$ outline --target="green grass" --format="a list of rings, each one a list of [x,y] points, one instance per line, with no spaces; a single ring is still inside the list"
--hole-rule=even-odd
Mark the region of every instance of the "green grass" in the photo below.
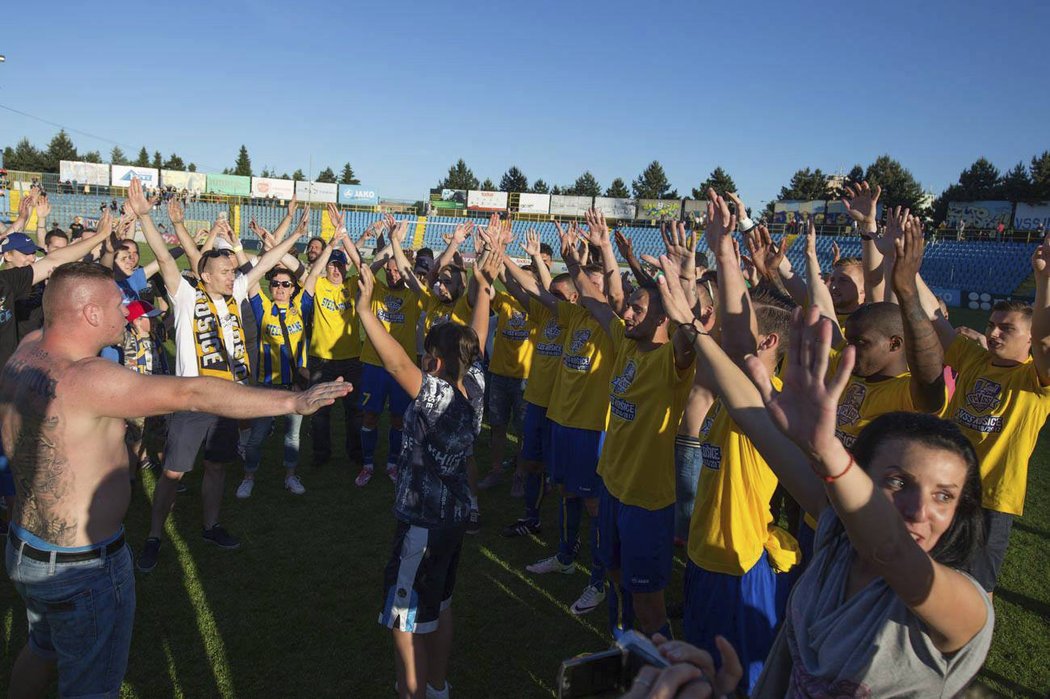
[[[355,472],[340,460],[318,470],[309,465],[309,422],[302,429],[302,478],[308,493],[298,498],[283,490],[279,431],[270,439],[252,499],[238,502],[233,493],[240,479],[240,466],[229,468],[221,521],[245,543],[240,551],[225,552],[202,543],[200,533],[200,470],[185,478],[191,492],[179,496],[158,567],[151,575],[138,577],[135,632],[123,697],[392,697],[394,658],[390,633],[376,623],[381,603],[381,582],[394,530],[391,482],[380,474],[364,489],[354,487]],[[545,531],[536,538],[505,540],[497,528],[519,517],[522,505],[503,488],[482,495],[483,533],[466,537],[454,603],[456,631],[450,678],[458,697],[550,697],[560,660],[607,646],[605,608],[580,619],[567,610],[587,582],[586,572],[537,578],[524,573],[524,565],[552,553],[556,544],[553,498],[544,504]],[[995,603],[998,621],[993,647],[979,681],[1003,696],[1043,697],[1050,682],[1050,499],[1050,454],[1044,433],[1031,466],[1026,515],[1017,521]],[[26,638],[25,611],[11,584],[0,585],[0,688],[8,685],[11,665]],[[137,550],[147,533],[152,478],[136,486],[127,519],[128,539]],[[680,598],[684,560],[678,555],[669,598]],[[488,430],[479,439],[478,458],[483,474],[488,468]],[[984,322],[973,314],[956,312],[956,323]],[[334,443],[340,444],[343,423],[336,417]],[[377,463],[386,455],[383,438]]]

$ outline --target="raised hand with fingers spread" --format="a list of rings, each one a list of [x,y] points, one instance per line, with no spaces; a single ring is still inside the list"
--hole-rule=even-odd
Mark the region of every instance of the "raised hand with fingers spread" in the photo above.
[[[882,192],[881,184],[872,189],[866,180],[858,184],[846,184],[845,189],[847,196],[841,197],[841,202],[845,205],[847,212],[853,220],[857,221],[862,227],[862,234],[874,234],[877,229],[877,205]]]
[[[181,224],[185,221],[184,209],[179,200],[173,197],[167,201],[167,210],[169,218],[173,225]],[[254,219],[252,221],[254,224]]]

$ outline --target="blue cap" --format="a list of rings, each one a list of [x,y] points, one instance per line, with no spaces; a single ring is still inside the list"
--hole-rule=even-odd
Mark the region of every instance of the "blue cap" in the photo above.
[[[0,253],[4,253],[13,250],[26,254],[34,254],[38,252],[43,252],[43,249],[39,247],[26,235],[22,233],[10,233],[0,244]]]
[[[339,250],[333,250],[330,255],[329,262],[336,263],[346,266],[348,262],[346,255],[343,251]]]

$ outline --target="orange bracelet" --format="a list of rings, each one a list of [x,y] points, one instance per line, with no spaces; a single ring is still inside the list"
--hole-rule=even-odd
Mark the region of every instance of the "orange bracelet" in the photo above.
[[[851,453],[847,452],[850,460],[848,465],[839,473],[835,475],[826,475],[819,473],[811,462],[811,467],[816,474],[826,483],[832,483],[843,476],[851,470],[855,464],[855,461]]]

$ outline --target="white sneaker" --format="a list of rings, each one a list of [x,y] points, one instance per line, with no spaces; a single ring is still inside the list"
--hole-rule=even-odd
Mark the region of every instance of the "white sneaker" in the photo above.
[[[595,609],[606,598],[604,583],[601,587],[590,585],[586,587],[578,599],[571,605],[570,610],[573,614],[578,616],[589,612]]]
[[[396,484],[398,472],[398,468],[397,464],[389,463],[388,464],[385,470],[386,474],[390,479],[390,480]]]
[[[252,493],[254,485],[254,479],[244,479],[237,488],[236,493],[236,497],[239,499],[246,499],[250,497]]]
[[[445,686],[441,691],[435,689],[428,683],[426,687],[426,699],[450,699],[450,684],[446,679]]]
[[[364,487],[371,480],[373,473],[373,469],[366,467],[362,468],[355,480],[355,484],[359,487]]]
[[[295,495],[301,495],[305,493],[305,489],[298,476],[294,475],[286,477],[284,484],[285,488]]]
[[[575,572],[575,563],[564,564],[555,556],[551,557],[526,566],[526,571],[537,574],[543,574],[557,572],[557,573],[568,574]]]

